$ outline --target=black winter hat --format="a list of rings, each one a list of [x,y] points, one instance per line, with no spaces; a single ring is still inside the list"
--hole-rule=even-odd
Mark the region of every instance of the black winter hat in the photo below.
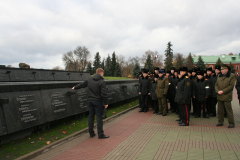
[[[171,67],[170,70],[175,70],[175,67]]]
[[[192,70],[188,70],[188,72],[192,74]]]
[[[154,70],[159,70],[159,67],[154,67]]]
[[[145,69],[144,68],[143,73],[147,73],[148,75],[148,71],[149,70]]]
[[[175,68],[174,72],[178,72],[180,70],[176,69]]]
[[[192,69],[192,72],[196,72],[199,71],[199,68],[195,67]]]
[[[188,72],[188,68],[186,67],[182,67],[181,66],[180,71],[184,71]]]
[[[206,71],[212,71],[212,67],[210,67],[206,69],[208,70]]]
[[[221,66],[220,65],[216,65],[215,68],[216,69],[221,70]]]
[[[204,72],[205,71],[201,70],[197,72],[197,75],[201,75],[204,76]]]
[[[170,74],[172,72],[170,71],[165,72]]]

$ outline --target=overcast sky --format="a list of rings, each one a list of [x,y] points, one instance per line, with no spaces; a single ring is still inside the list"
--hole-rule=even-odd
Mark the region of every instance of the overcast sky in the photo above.
[[[190,52],[196,55],[216,55],[232,53],[236,54],[240,53],[240,0],[234,0],[142,0],[48,0],[2,0],[0,3],[0,65],[11,65],[18,68],[19,62],[24,62],[35,68],[51,69],[56,66],[64,67],[62,60],[62,55],[67,52],[73,50],[78,46],[86,46],[91,54],[92,60],[96,52],[100,53],[101,57],[105,57],[115,51],[117,55],[122,55],[126,57],[141,56],[148,50],[156,51],[160,54],[164,54],[167,42],[171,41],[173,45],[172,49],[174,53],[181,53],[186,55]]]

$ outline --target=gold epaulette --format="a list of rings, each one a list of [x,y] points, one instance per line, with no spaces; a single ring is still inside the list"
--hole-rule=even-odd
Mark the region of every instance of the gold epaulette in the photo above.
[[[184,76],[187,78],[188,78],[188,76]]]
[[[209,79],[204,79],[207,80]]]

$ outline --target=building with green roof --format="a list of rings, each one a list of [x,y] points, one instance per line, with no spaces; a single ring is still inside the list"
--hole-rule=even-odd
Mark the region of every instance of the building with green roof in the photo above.
[[[238,55],[234,55],[231,53],[227,54],[229,55],[222,54],[224,55],[209,56],[205,55],[201,55],[202,58],[207,68],[208,67],[212,67],[214,70],[214,65],[215,65],[219,57],[221,61],[221,62],[225,64],[228,64],[229,66],[230,62],[231,62],[234,67],[235,71],[236,74],[240,74],[240,69],[239,71],[240,63],[240,52]],[[193,56],[194,64],[196,64],[198,60],[199,56]]]

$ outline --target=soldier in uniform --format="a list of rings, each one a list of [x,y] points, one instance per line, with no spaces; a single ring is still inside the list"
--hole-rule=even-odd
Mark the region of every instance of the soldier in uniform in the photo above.
[[[166,116],[167,114],[166,103],[166,99],[169,86],[169,82],[168,78],[164,76],[164,70],[160,69],[159,72],[159,79],[158,77],[156,92],[155,90],[158,99],[159,111],[158,115],[162,114],[162,116]]]
[[[197,79],[197,72],[200,70],[196,67],[195,66],[192,70],[192,80],[195,81],[193,80]],[[195,98],[192,97],[192,101],[193,109],[192,115],[195,116],[196,114],[196,108],[197,106]]]
[[[235,75],[230,72],[230,67],[227,65],[223,64],[221,67],[221,72],[219,76],[215,85],[215,90],[217,94],[218,106],[218,124],[215,126],[223,126],[224,120],[224,106],[225,106],[228,118],[229,125],[228,128],[234,128],[235,126],[232,107],[231,105],[233,90],[235,83],[235,79],[236,81]]]
[[[148,77],[148,70],[144,69],[146,70],[143,70],[143,77],[140,82],[139,87],[139,95],[141,95],[141,102],[142,102],[141,106],[141,110],[138,112],[147,112],[147,105],[148,95],[150,95],[150,87],[151,83],[149,78]]]
[[[140,83],[143,77],[143,71],[144,69],[142,68],[140,73],[139,71],[139,81],[138,84],[139,82],[139,86],[140,88]],[[139,93],[139,108],[141,108],[142,102],[142,97]]]
[[[208,96],[206,104],[207,108],[207,112],[210,117],[211,115],[211,110],[212,104],[211,105],[212,101],[211,91],[209,94],[209,98]],[[212,76],[211,77],[212,71],[212,67],[208,67],[210,68],[207,68],[207,74],[205,78],[206,79],[209,81],[209,85],[210,89],[210,91],[212,86],[211,82]]]
[[[150,94],[152,101],[152,107],[154,111],[153,114],[158,113],[159,113],[158,99],[156,93],[155,93],[157,85],[157,81],[159,76],[158,75],[154,75],[154,78],[151,82],[151,87]]]
[[[176,111],[175,100],[176,88],[175,84],[173,80],[174,74],[172,74],[169,70],[169,75],[167,75],[167,76],[169,80],[169,86],[168,90],[167,99],[169,100],[170,104],[170,109],[173,113],[174,112]]]
[[[171,73],[169,74],[174,75],[175,69],[175,67],[171,67],[170,69]]]
[[[191,82],[187,75],[188,69],[187,67],[183,67],[181,68],[180,69],[180,77],[178,81],[176,95],[175,100],[180,106],[180,121],[181,119],[179,126],[189,126],[190,115],[189,114],[189,105],[191,97]]]
[[[201,107],[203,110],[203,117],[205,118],[209,118],[207,113],[206,106],[206,101],[209,96],[209,84],[208,80],[203,78],[204,74],[203,71],[201,71],[197,73],[197,77],[198,77],[194,82],[195,84],[193,90],[193,97],[196,101],[197,106],[196,110],[197,109],[196,113],[195,118],[201,117]]]
[[[221,67],[222,66],[219,65],[215,66],[215,72],[212,76],[210,82],[211,80],[211,94],[212,98],[211,109],[210,107],[211,114],[208,116],[215,117],[216,117],[216,110],[217,98],[217,94],[215,90],[215,85],[217,81],[217,79],[221,71]]]
[[[158,76],[159,71],[159,67],[154,67],[154,75],[157,75]]]
[[[179,79],[178,74],[178,70],[176,69],[175,68],[174,73],[173,81],[175,88],[174,94],[175,92],[174,97],[174,109],[172,110],[173,114],[175,112],[177,115],[179,112],[178,108],[178,104],[179,103],[175,102],[176,90],[178,79]]]

